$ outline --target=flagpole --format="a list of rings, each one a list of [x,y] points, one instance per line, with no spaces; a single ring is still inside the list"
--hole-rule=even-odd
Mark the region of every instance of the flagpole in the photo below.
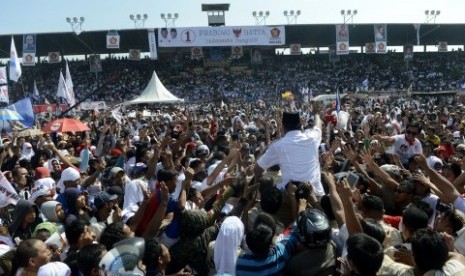
[[[23,92],[23,97],[26,98],[26,93],[24,87],[23,78],[20,78],[20,81]]]

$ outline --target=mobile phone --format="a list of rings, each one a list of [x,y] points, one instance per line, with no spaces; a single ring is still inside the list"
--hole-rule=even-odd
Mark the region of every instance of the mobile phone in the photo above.
[[[347,174],[347,179],[348,183],[351,188],[354,188],[358,181],[359,181],[359,176],[355,173],[351,172]]]

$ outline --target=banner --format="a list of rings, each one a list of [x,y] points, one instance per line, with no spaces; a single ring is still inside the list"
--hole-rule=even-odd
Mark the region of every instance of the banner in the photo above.
[[[60,52],[49,52],[48,55],[48,62],[51,63],[59,63],[61,60]]]
[[[22,64],[24,66],[35,66],[35,53],[23,53]]]
[[[439,42],[438,45],[438,52],[447,52],[448,50],[448,43],[446,42]]]
[[[95,72],[100,72],[102,71],[102,67],[100,57],[99,55],[93,55],[89,57],[89,60],[90,72],[97,73]]]
[[[290,44],[290,54],[293,55],[300,55],[302,54],[301,49],[301,44]]]
[[[148,29],[148,37],[150,53],[150,59],[153,60],[157,60],[158,58],[156,40],[155,33],[154,29]]]
[[[22,50],[23,48],[23,57],[22,62],[23,66],[35,66],[36,43],[36,35],[34,34],[27,34],[23,35],[23,45]]]
[[[232,46],[260,46],[285,45],[285,30],[284,26],[245,26],[234,27],[230,26],[220,26],[218,27],[208,27],[186,28],[171,29],[168,34],[168,29],[164,28],[158,29],[158,43],[159,47],[197,47]],[[174,32],[177,36],[172,36]]]
[[[194,58],[203,58],[203,51],[201,47],[194,47],[192,48],[191,49],[191,57]]]
[[[346,24],[337,24],[335,25],[336,29],[336,54],[339,55],[345,55],[349,54],[349,30]]]
[[[368,54],[372,54],[376,52],[375,49],[375,43],[371,42],[369,43],[365,43],[365,53]]]
[[[6,207],[6,206],[11,204],[15,206],[19,199],[20,201],[20,197],[15,190],[11,184],[5,177],[1,171],[0,173],[0,208]]]
[[[380,53],[383,54],[387,53],[387,25],[385,24],[375,24],[374,27],[374,32],[376,48],[376,53]]]
[[[413,49],[413,45],[404,45],[403,51],[404,53],[404,61],[413,61],[414,53]]]
[[[129,50],[129,54],[128,58],[129,60],[138,61],[141,59],[141,53],[140,49],[131,49]]]
[[[238,58],[242,57],[243,55],[243,47],[241,46],[232,46],[231,49],[231,57]]]
[[[109,31],[106,36],[106,45],[107,49],[119,49],[120,47],[120,37],[117,31]]]
[[[251,49],[250,53],[251,57],[251,64],[262,64],[263,62],[260,50],[258,49]]]
[[[78,108],[81,110],[103,110],[107,109],[107,106],[105,101],[93,101],[91,102],[84,102],[80,103]]]

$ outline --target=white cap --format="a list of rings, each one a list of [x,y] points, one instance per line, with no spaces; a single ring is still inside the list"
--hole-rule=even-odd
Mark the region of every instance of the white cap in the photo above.
[[[71,167],[68,168],[62,171],[61,178],[57,184],[57,188],[60,189],[60,193],[63,193],[65,189],[64,183],[62,182],[69,181],[74,181],[78,180],[81,176],[78,170],[75,169]]]

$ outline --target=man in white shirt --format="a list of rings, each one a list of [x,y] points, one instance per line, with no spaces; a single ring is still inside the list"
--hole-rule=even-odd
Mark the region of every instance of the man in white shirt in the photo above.
[[[410,158],[417,154],[422,154],[423,152],[422,146],[420,141],[415,137],[422,131],[418,123],[409,123],[406,128],[405,134],[403,134],[392,136],[388,136],[374,135],[372,138],[379,141],[390,144],[394,144],[395,153],[399,156],[400,160],[403,165],[407,165]]]
[[[323,196],[325,193],[321,182],[321,178],[319,156],[319,146],[321,142],[322,134],[321,127],[322,123],[319,116],[315,111],[314,127],[303,131],[301,130],[300,117],[299,113],[291,113],[283,112],[282,123],[285,134],[282,138],[272,144],[258,160],[255,167],[255,172],[256,182],[260,179],[265,170],[275,165],[279,165],[282,173],[282,181],[276,184],[278,188],[283,189],[289,181],[310,182],[312,185],[316,196]]]

